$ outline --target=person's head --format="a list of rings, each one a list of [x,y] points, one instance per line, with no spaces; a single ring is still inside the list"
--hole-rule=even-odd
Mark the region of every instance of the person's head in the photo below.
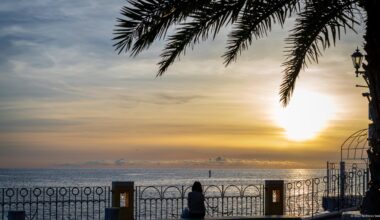
[[[192,187],[192,191],[196,191],[202,193],[203,193],[203,191],[201,183],[197,181],[195,181]]]

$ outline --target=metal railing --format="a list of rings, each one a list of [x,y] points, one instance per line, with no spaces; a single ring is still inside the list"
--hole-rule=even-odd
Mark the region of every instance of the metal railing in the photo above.
[[[27,219],[33,220],[34,219],[103,219],[105,208],[110,206],[111,191],[109,186],[100,186],[96,187],[46,187],[24,188],[0,188],[0,217],[2,220],[7,219],[7,211],[22,210],[26,212]]]
[[[315,178],[299,181],[289,182],[285,184],[286,208],[286,215],[305,216],[312,216],[326,210],[332,211],[347,208],[357,207],[359,206],[368,186],[368,174],[369,176],[368,170],[354,169],[343,173],[343,175],[337,173],[327,176],[319,178]]]
[[[0,220],[7,219],[7,212],[11,210],[25,210],[28,219],[104,219],[106,208],[111,206],[111,188],[107,186],[98,187],[51,187],[29,188],[0,188]],[[328,176],[323,177],[285,183],[285,214],[295,216],[313,216],[326,210],[338,210],[349,207],[356,207],[360,205],[361,200],[367,189],[369,171],[355,168],[347,172],[330,171]],[[264,185],[260,184],[242,186],[234,185],[204,185],[204,190],[206,209],[206,215],[211,217],[216,216],[264,216]],[[191,191],[191,187],[186,185],[176,185],[172,186],[134,186],[134,219],[179,219],[183,209],[187,206],[187,194]]]
[[[206,185],[204,189],[206,208],[206,216],[252,216],[263,215],[263,189],[264,189],[263,185],[248,185],[244,186],[228,185],[223,185],[219,186],[215,185]],[[174,219],[179,218],[184,208],[187,207],[187,195],[191,190],[191,186],[136,186],[135,191],[135,219]]]

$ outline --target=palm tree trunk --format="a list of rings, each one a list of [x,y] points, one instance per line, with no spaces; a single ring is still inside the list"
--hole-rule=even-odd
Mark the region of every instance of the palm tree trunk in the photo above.
[[[369,87],[371,96],[372,119],[373,123],[370,127],[369,138],[370,149],[368,150],[369,166],[371,176],[370,187],[364,198],[361,212],[364,214],[380,214],[380,21],[380,0],[362,0],[362,6],[367,13],[366,28],[366,33],[364,37],[365,41],[365,48],[367,65],[363,65],[370,85]]]

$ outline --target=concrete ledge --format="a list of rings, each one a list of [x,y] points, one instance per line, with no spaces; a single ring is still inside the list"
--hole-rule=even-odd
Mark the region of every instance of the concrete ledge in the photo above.
[[[364,215],[359,212],[361,211],[346,211],[348,212],[343,212],[342,217],[343,220],[359,220],[380,219],[380,215]]]
[[[302,218],[298,217],[290,216],[272,215],[270,216],[259,216],[251,217],[241,216],[223,217],[207,217],[203,219],[190,219],[193,220],[272,220],[276,219],[285,220],[302,220]],[[189,219],[178,219],[181,220],[191,220]],[[164,220],[163,218],[162,220]]]
[[[266,216],[248,217],[241,217],[237,216],[231,217],[222,217],[206,218],[203,220],[240,220],[238,219],[247,220],[272,220],[276,219],[289,220],[302,220],[302,218],[298,217],[290,216],[272,215],[270,216]]]
[[[325,220],[340,219],[342,215],[342,212],[340,211],[336,211],[334,212],[327,212],[319,213],[315,215],[311,216],[302,217],[303,220],[312,220],[310,219],[317,220]]]

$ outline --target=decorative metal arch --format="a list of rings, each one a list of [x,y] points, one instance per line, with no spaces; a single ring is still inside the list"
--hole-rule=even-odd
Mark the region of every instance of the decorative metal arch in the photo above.
[[[368,158],[367,153],[366,153],[369,148],[368,141],[368,129],[362,129],[357,131],[351,135],[342,143],[341,148],[341,161],[345,161],[353,163],[359,162],[363,163],[368,164]]]

